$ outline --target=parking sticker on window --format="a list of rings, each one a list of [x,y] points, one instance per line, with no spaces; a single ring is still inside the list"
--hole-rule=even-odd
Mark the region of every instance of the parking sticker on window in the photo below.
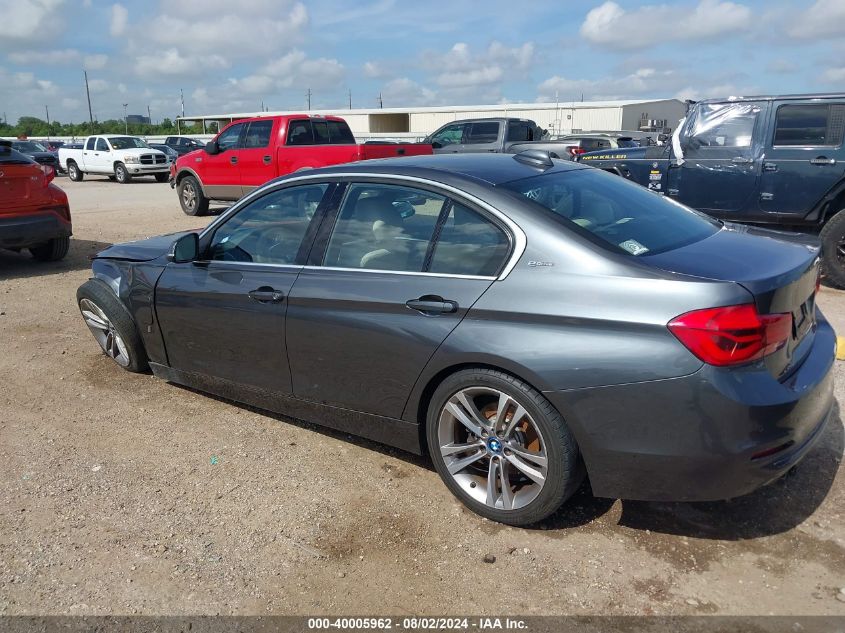
[[[619,244],[619,246],[634,255],[639,255],[647,253],[649,249],[637,241],[633,239],[629,239]]]

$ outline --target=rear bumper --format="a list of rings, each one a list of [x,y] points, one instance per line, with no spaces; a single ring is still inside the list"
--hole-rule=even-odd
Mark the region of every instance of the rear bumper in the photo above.
[[[51,212],[41,212],[31,214],[8,217],[0,217],[0,248],[13,249],[21,249],[42,244],[53,238],[71,236],[72,232],[71,223],[61,218],[56,214]]]
[[[726,499],[744,495],[782,476],[805,456],[821,436],[834,408],[832,368],[835,356],[835,334],[820,312],[813,346],[801,366],[782,384],[761,366],[737,372],[707,366],[686,377],[635,384],[579,390],[545,392],[570,423],[582,450],[593,490],[597,496],[653,501],[706,501]]]

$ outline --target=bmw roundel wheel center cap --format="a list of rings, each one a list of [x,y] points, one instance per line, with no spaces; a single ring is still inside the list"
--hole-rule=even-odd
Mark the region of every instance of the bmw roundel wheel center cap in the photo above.
[[[500,439],[496,437],[490,437],[487,442],[487,449],[490,454],[499,455],[502,453],[503,445]]]

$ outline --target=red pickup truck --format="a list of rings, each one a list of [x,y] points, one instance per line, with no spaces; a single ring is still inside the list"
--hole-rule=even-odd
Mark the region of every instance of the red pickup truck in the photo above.
[[[189,215],[203,215],[207,213],[210,200],[234,201],[274,178],[300,170],[362,160],[392,157],[432,154],[431,144],[357,144],[346,122],[340,117],[303,115],[272,116],[238,120],[227,126],[203,148],[181,156],[171,167],[170,185],[177,189],[182,210]]]

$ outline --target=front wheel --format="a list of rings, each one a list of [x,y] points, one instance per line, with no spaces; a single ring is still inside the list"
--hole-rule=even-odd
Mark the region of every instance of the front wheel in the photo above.
[[[845,288],[845,209],[842,209],[827,221],[820,233],[820,237],[822,245],[822,257],[823,269],[826,279],[839,288]]]
[[[193,216],[202,216],[207,214],[209,205],[209,200],[205,196],[196,178],[192,176],[185,176],[178,184],[177,188],[180,204],[183,211],[186,215]]]
[[[115,165],[115,169],[114,173],[116,181],[121,184],[126,184],[130,182],[132,178],[127,169],[123,163],[118,163]]]
[[[560,415],[543,395],[520,380],[502,372],[488,369],[471,369],[458,372],[444,380],[434,393],[428,410],[426,431],[429,450],[436,469],[450,491],[474,512],[489,519],[516,526],[531,525],[551,515],[576,491],[583,479],[584,471],[575,439]]]
[[[164,173],[164,174],[159,173],[154,175],[155,177],[156,182],[160,183],[164,183],[168,181],[169,177],[169,174]]]
[[[77,301],[83,319],[104,353],[124,369],[133,372],[144,372],[148,367],[148,360],[141,340],[134,323],[127,309],[104,282],[98,279],[90,279],[77,289]]]

